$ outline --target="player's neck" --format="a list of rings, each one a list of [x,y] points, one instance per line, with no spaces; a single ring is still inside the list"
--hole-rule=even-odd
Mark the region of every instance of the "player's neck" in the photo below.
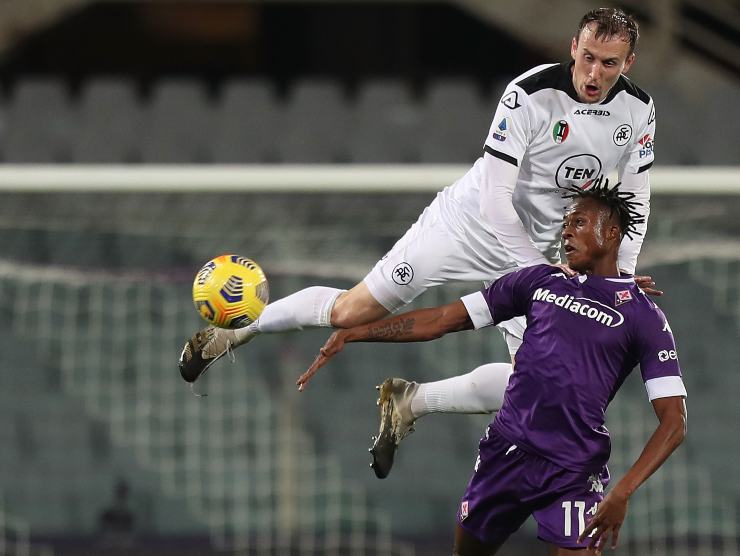
[[[601,259],[595,260],[591,268],[586,271],[586,273],[594,276],[609,277],[619,277],[620,275],[616,256],[612,256]]]

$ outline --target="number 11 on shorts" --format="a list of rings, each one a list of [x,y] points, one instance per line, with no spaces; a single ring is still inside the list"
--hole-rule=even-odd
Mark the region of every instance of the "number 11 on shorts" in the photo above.
[[[585,513],[586,501],[564,501],[561,505],[564,510],[564,536],[568,537],[572,536],[572,520],[573,506],[578,510],[578,532],[576,536],[580,536],[583,532],[585,528]]]

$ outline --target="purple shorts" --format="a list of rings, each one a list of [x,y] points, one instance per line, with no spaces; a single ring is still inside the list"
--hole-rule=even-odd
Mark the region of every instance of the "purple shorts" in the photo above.
[[[562,548],[584,548],[586,543],[577,543],[578,537],[595,513],[609,479],[609,474],[606,466],[598,473],[572,471],[561,467],[538,455],[524,452],[489,427],[479,446],[479,453],[474,472],[463,497],[457,515],[459,525],[483,543],[501,544],[524,523],[529,516],[533,515],[538,524],[538,538]]]

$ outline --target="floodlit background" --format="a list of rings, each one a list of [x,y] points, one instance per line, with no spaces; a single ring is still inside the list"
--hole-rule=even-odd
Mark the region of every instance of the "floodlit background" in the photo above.
[[[314,283],[350,288],[384,254],[440,189],[460,176],[479,155],[500,94],[509,79],[537,64],[565,60],[579,18],[597,2],[532,0],[366,1],[174,1],[6,0],[0,5],[0,326],[0,555],[446,555],[451,553],[455,511],[470,474],[488,416],[429,416],[404,443],[390,478],[379,482],[368,467],[370,437],[377,429],[374,385],[391,374],[427,381],[465,372],[484,362],[508,360],[504,343],[496,331],[459,334],[425,345],[352,345],[300,395],[292,383],[312,360],[328,330],[260,338],[211,370],[198,385],[209,397],[194,398],[175,367],[184,340],[202,325],[189,299],[193,274],[206,260],[228,251],[256,259],[268,274],[273,300]],[[658,121],[652,216],[638,271],[652,274],[667,294],[660,301],[675,332],[689,395],[689,435],[684,445],[632,499],[618,555],[740,555],[740,481],[737,474],[740,379],[740,7],[730,0],[622,1],[640,20],[642,37],[632,75],[656,100]],[[637,371],[614,400],[607,419],[613,435],[612,477],[619,477],[635,459],[656,424]],[[529,522],[501,554],[544,554]],[[416,305],[435,305],[480,287],[471,283],[439,288],[424,295]]]

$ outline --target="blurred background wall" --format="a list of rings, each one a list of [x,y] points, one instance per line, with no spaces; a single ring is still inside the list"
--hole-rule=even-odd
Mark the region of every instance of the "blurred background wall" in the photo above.
[[[199,265],[223,251],[254,257],[268,273],[273,300],[311,284],[352,287],[409,226],[445,182],[390,187],[379,172],[398,164],[460,175],[477,158],[504,85],[535,64],[566,60],[577,22],[595,2],[395,1],[146,1],[29,0],[0,2],[0,271],[0,451],[0,554],[310,554],[393,555],[450,553],[455,510],[469,476],[488,416],[431,416],[401,448],[397,466],[385,482],[373,478],[366,449],[377,426],[373,386],[390,374],[428,381],[467,371],[484,362],[509,358],[496,331],[462,334],[421,346],[353,346],[300,396],[292,385],[327,336],[327,331],[260,338],[212,370],[199,385],[208,398],[193,398],[175,368],[183,341],[202,325],[190,302],[190,282]],[[737,477],[740,311],[740,6],[729,1],[664,0],[618,4],[639,17],[642,36],[633,76],[656,100],[658,119],[655,176],[664,170],[696,172],[695,188],[679,191],[664,179],[655,191],[650,227],[638,270],[651,273],[668,293],[659,302],[672,321],[689,391],[689,439],[633,499],[619,554],[739,555],[740,481]],[[615,399],[607,421],[613,434],[612,475],[622,474],[639,452],[656,423],[637,375]],[[310,192],[276,182],[274,188],[216,187],[208,175],[224,166],[278,173],[293,163],[314,184]],[[349,181],[339,191],[323,188],[313,166],[379,174],[374,188]],[[479,284],[449,286],[424,294],[417,305],[435,305],[478,288]],[[542,553],[529,523],[502,554]],[[198,187],[179,188],[176,172],[205,172]],[[163,164],[163,178],[136,183],[137,170]],[[719,192],[714,181],[719,166],[728,186]],[[122,187],[117,176],[134,176]]]

